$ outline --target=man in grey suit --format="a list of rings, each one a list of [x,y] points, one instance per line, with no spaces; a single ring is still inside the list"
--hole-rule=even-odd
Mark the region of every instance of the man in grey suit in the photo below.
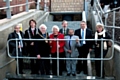
[[[68,24],[68,23],[65,19],[62,23],[62,27],[64,28],[61,28],[59,32],[63,34],[65,35],[63,36],[67,36],[68,34],[69,28],[67,28]]]
[[[77,50],[77,47],[80,46],[79,37],[74,35],[74,30],[73,29],[69,29],[68,35],[69,34],[68,36],[65,36],[65,39],[69,39],[70,40],[66,40],[64,50],[65,48],[65,54],[66,52],[65,56],[66,54],[66,58],[77,58],[79,54]],[[73,76],[76,76],[76,68],[77,60],[66,60],[66,66],[67,72],[67,76],[70,76],[71,72]]]

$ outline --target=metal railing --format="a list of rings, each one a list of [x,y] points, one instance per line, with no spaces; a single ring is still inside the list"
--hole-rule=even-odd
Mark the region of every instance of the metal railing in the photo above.
[[[57,57],[55,58],[50,57],[52,56],[48,57],[41,57],[41,59],[47,59],[54,60],[52,59],[57,60],[57,76],[59,76],[59,60],[101,60],[101,76],[102,78],[102,74],[103,66],[102,68],[103,64],[103,60],[111,60],[113,58],[114,48],[115,47],[111,46],[112,48],[112,53],[111,57],[107,58],[103,58],[103,41],[110,41],[112,44],[113,46],[114,44],[113,40],[109,39],[96,39],[98,40],[92,39],[80,39],[78,40],[92,41],[101,41],[101,58],[59,58],[59,46],[58,48],[59,41],[65,41],[70,39],[44,39],[46,40],[56,40],[57,42]],[[16,58],[17,60],[17,73],[19,76],[19,66],[18,59],[21,59],[19,58],[24,59],[37,59],[37,57],[19,57],[18,54],[19,54],[18,51],[18,44],[17,44],[19,39],[15,38],[17,39],[11,39],[7,41],[7,47],[8,51],[7,49],[8,53],[8,56],[11,58]],[[16,56],[11,56],[11,54],[9,52],[9,42],[11,41],[15,41],[16,43]],[[42,41],[43,39],[21,39],[24,41]],[[76,39],[71,39],[74,40]]]
[[[40,4],[39,0],[37,0],[37,2],[34,1],[30,2],[28,1],[30,0],[26,0],[26,3],[16,5],[12,5],[11,7],[10,2],[10,0],[6,0],[6,7],[0,7],[0,11],[1,10],[5,9],[6,10],[6,14],[8,19],[11,19],[11,8],[23,6],[25,6],[25,11],[28,12],[29,12],[29,5],[34,3],[35,5],[36,3],[36,10],[40,10]],[[45,2],[45,6],[46,5],[44,8],[44,11],[47,11],[46,7],[47,8],[47,6]],[[46,0],[44,0],[44,1],[45,1]]]
[[[115,30],[115,28],[118,29],[120,28],[119,26],[115,26],[116,14],[116,10],[120,9],[120,7],[112,9],[112,10],[105,12],[103,10],[100,4],[99,0],[95,0],[94,5],[95,10],[101,23],[105,26],[105,29],[107,27],[112,28],[112,38],[114,42],[115,38],[115,34],[114,36]],[[109,17],[105,17],[105,21],[104,23],[102,18],[104,17],[102,16],[111,12],[113,12],[113,25],[112,26],[108,26],[107,23],[107,18]]]

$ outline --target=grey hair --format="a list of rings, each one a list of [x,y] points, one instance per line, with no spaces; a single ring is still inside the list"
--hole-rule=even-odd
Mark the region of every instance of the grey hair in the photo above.
[[[14,26],[14,30],[18,25],[20,28],[20,24],[15,24]]]
[[[47,30],[47,26],[45,24],[41,24],[39,27],[40,30],[43,26],[45,29],[46,30]]]
[[[62,24],[64,23],[68,23],[65,19],[64,21],[63,19]]]

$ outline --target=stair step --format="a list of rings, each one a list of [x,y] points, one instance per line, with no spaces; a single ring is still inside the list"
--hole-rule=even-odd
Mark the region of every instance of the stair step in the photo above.
[[[7,76],[7,79],[12,80],[19,80],[17,79],[21,80],[19,79],[24,80],[86,80],[88,79],[93,80],[97,80],[95,79],[100,80],[115,80],[114,77],[108,77],[102,78],[94,76],[74,76],[76,77],[72,76],[60,76],[46,75],[45,76],[43,75],[44,76],[38,75],[23,75],[25,74],[21,75],[17,76],[18,75],[14,76],[9,76],[11,75]]]

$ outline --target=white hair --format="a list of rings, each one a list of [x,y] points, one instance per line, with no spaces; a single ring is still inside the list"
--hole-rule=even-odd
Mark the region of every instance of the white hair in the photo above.
[[[59,32],[59,27],[56,25],[55,24],[52,28],[52,32],[55,27]]]
[[[47,30],[47,26],[45,24],[41,24],[39,27],[40,30],[43,26],[45,29],[46,30]]]

